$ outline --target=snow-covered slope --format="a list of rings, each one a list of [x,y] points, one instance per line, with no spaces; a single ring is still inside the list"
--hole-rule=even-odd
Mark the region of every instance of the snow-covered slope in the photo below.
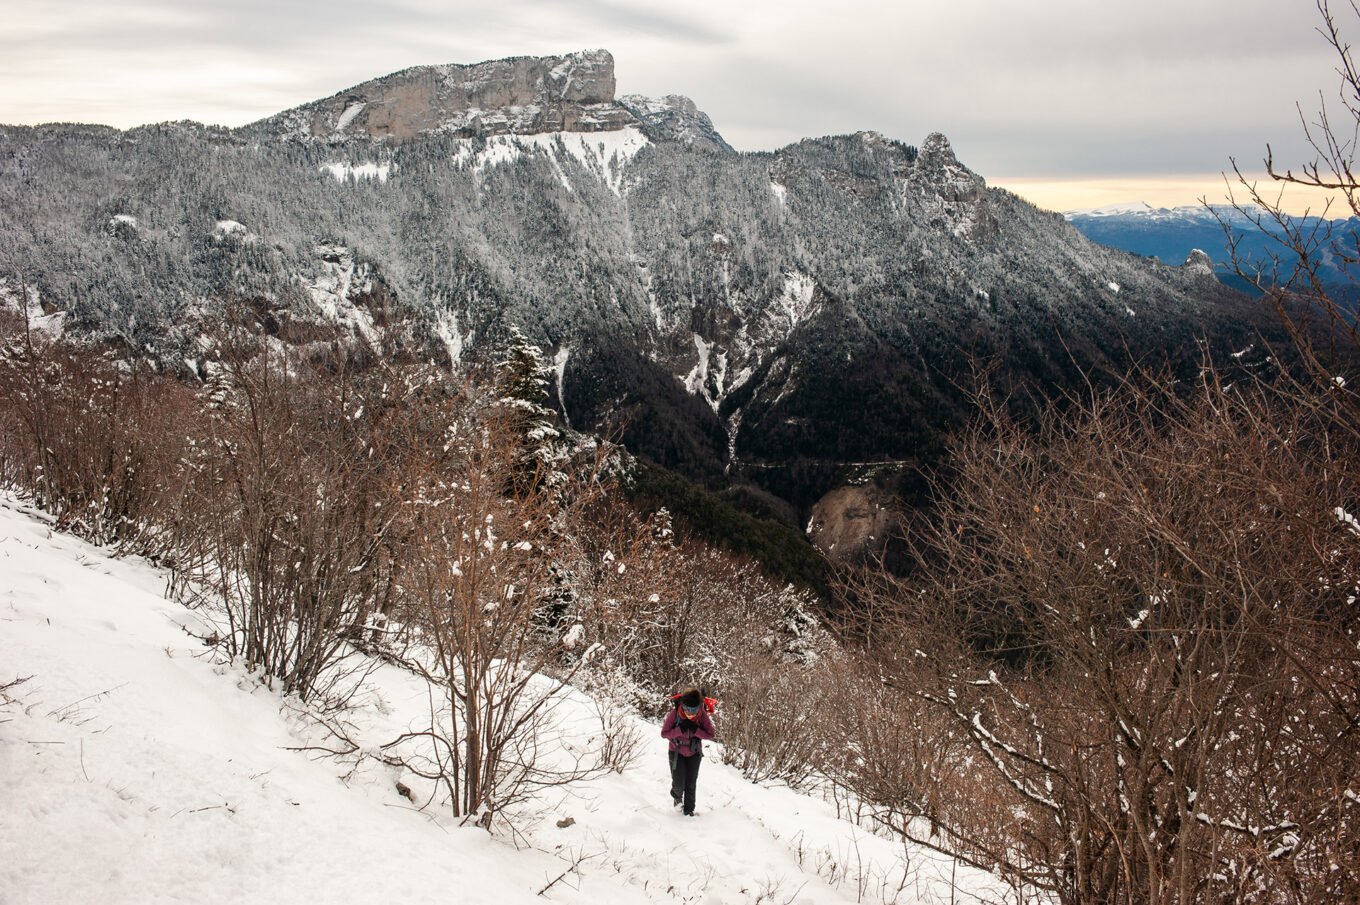
[[[146,564],[115,560],[81,541],[52,532],[42,518],[0,495],[0,687],[0,812],[0,901],[8,905],[66,902],[159,902],[498,903],[550,901],[577,903],[949,902],[952,863],[874,836],[838,819],[830,805],[786,790],[752,785],[712,755],[700,775],[699,818],[687,819],[670,808],[663,743],[648,724],[643,755],[627,771],[556,792],[521,821],[521,837],[499,839],[434,811],[418,811],[395,791],[396,769],[368,762],[360,769],[296,750],[318,742],[314,721],[236,667],[218,663],[194,636],[207,628],[203,617],[162,596],[164,576]],[[409,674],[384,666],[372,675],[362,706],[350,716],[358,732],[374,737],[419,719],[427,690]],[[599,725],[589,700],[577,696],[563,705],[564,745],[583,744],[589,725]],[[959,883],[1000,898],[999,888],[959,866]]]

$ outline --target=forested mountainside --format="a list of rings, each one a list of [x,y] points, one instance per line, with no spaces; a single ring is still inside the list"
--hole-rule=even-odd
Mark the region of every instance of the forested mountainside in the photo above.
[[[1195,357],[1197,337],[1238,350],[1259,326],[1253,303],[1223,287],[1200,260],[1176,267],[1097,246],[1064,220],[987,184],[958,160],[945,136],[930,133],[918,147],[871,133],[809,139],[772,152],[737,153],[687,98],[616,98],[611,56],[594,51],[553,58],[519,58],[469,66],[416,67],[236,130],[179,121],[127,130],[68,124],[0,128],[0,276],[6,297],[64,315],[69,330],[138,350],[174,367],[203,372],[201,331],[226,305],[242,302],[279,341],[308,354],[340,330],[350,347],[457,362],[474,357],[516,325],[555,365],[554,401],[573,428],[619,433],[633,450],[713,487],[751,486],[744,499],[794,524],[820,495],[864,469],[931,462],[941,432],[961,417],[974,363],[993,364],[1007,386],[1047,385],[1142,356]]]

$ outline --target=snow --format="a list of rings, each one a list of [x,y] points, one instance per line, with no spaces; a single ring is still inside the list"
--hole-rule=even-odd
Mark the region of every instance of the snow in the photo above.
[[[666,321],[664,313],[660,305],[655,292],[651,287],[651,279],[649,274],[647,280],[648,284],[647,289],[648,307],[658,332],[664,332],[666,328]]]
[[[135,216],[124,214],[115,214],[108,223],[112,226],[119,225],[124,225],[135,229],[138,225],[138,221]]]
[[[12,309],[26,317],[28,326],[32,331],[51,337],[59,337],[64,334],[67,315],[65,311],[58,310],[49,315],[44,313],[38,288],[30,285],[23,286],[25,298],[21,301],[20,287],[13,284],[9,278],[0,278],[0,310]]]
[[[795,271],[786,274],[782,291],[767,311],[767,315],[775,329],[775,335],[787,336],[814,312],[814,302],[815,280],[809,275]]]
[[[335,132],[343,132],[358,115],[367,105],[365,102],[356,102],[349,105],[342,113],[336,123],[335,128]]]
[[[565,396],[565,370],[571,354],[571,346],[564,343],[555,354],[553,362],[553,368],[555,375],[558,400],[566,426],[570,428],[570,420],[566,413]]]
[[[682,378],[686,390],[692,395],[701,394],[708,375],[710,359],[713,344],[702,337],[697,332],[692,335],[696,350],[697,358],[696,363],[689,373]]]
[[[352,296],[369,291],[373,287],[368,265],[358,265],[346,246],[323,244],[313,249],[320,259],[316,276],[300,281],[319,311],[330,322],[346,327],[354,334],[362,337],[372,345],[377,342],[378,332],[371,313],[353,301]]]
[[[818,312],[821,303],[816,300],[816,282],[811,275],[795,270],[785,272],[779,292],[749,322],[742,325],[732,340],[733,376],[724,382],[728,393],[744,384],[759,366],[758,350],[774,348]]]
[[[736,450],[737,442],[744,413],[740,407],[736,407],[729,416],[725,425],[727,436],[727,469],[733,463],[737,461],[737,454]],[[744,383],[745,377],[740,375],[736,384],[738,386]]]
[[[554,67],[550,72],[550,78],[555,81],[559,81],[563,82],[559,89],[562,94],[566,94],[570,84],[570,77],[575,67],[575,62],[568,57]]]
[[[343,182],[363,180],[376,180],[384,184],[395,169],[394,163],[386,162],[382,163],[372,162],[356,164],[340,162],[322,164],[319,168],[319,172],[328,172],[338,181]]]
[[[250,231],[246,226],[238,221],[230,219],[221,219],[216,221],[211,235],[214,242],[219,242],[229,239],[235,239],[247,243],[253,243],[259,241],[259,236]]]
[[[461,361],[465,343],[464,338],[460,331],[456,312],[450,308],[440,307],[436,314],[434,326],[435,332],[445,347],[451,364],[456,367]]]
[[[686,375],[676,375],[690,394],[699,396],[706,401],[716,414],[730,389],[727,381],[729,366],[728,352],[713,341],[707,340],[697,333],[692,334],[696,352],[696,363]]]
[[[1118,282],[1112,281],[1107,282],[1107,287],[1111,292],[1115,293],[1119,293],[1122,287]]]
[[[1353,534],[1360,535],[1360,521],[1358,519],[1343,508],[1338,506],[1334,509],[1334,513],[1338,520],[1348,528]]]
[[[103,903],[227,902],[430,903],[733,903],[791,900],[809,905],[858,902],[939,902],[1005,899],[1000,884],[959,864],[960,894],[950,896],[951,860],[868,833],[838,819],[832,805],[785,789],[751,784],[720,761],[721,745],[712,745],[699,779],[699,818],[684,818],[670,807],[664,746],[655,724],[632,720],[645,739],[641,758],[620,773],[550,791],[520,818],[518,836],[465,827],[434,806],[421,811],[395,789],[400,779],[419,794],[428,786],[370,758],[359,765],[299,749],[322,741],[302,705],[271,692],[237,666],[225,664],[195,638],[210,629],[205,616],[164,598],[165,576],[144,562],[112,559],[99,549],[59,533],[12,498],[0,495],[0,687],[23,678],[0,698],[0,895],[6,905],[95,901]],[[348,720],[369,752],[386,734],[419,723],[430,690],[412,674],[378,663]],[[560,744],[584,746],[603,724],[599,705],[574,690],[561,707]]]
[[[508,134],[487,136],[482,150],[474,150],[474,139],[460,139],[452,163],[460,169],[470,166],[475,175],[482,175],[487,169],[511,163],[526,154],[543,154],[548,157],[558,178],[569,191],[575,191],[560,163],[568,157],[604,182],[614,194],[621,195],[623,174],[627,164],[651,142],[637,127],[630,126],[622,129],[596,132],[552,132],[522,135]]]

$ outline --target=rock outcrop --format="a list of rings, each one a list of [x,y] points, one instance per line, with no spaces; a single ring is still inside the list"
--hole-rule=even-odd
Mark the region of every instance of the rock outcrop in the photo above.
[[[287,111],[254,125],[266,134],[306,140],[341,141],[352,138],[384,139],[396,144],[431,131],[449,131],[459,134],[530,134],[558,131],[609,131],[638,122],[633,112],[615,101],[614,60],[606,50],[593,50],[552,57],[518,57],[467,65],[416,66],[354,87],[325,99]]]
[[[639,95],[629,95],[618,98],[619,103],[635,116],[646,134],[654,141],[675,141],[693,148],[703,148],[726,153],[736,153],[715,129],[709,117],[699,109],[690,98],[679,95],[670,95],[660,98],[650,98]]]
[[[960,237],[983,239],[992,237],[997,231],[996,219],[988,201],[985,181],[958,161],[948,140],[943,134],[936,132],[927,136],[920,149],[910,181],[933,223]]]
[[[1215,273],[1214,263],[1208,254],[1202,250],[1197,248],[1191,250],[1183,266],[1189,272],[1204,276],[1213,277]]]
[[[809,540],[828,558],[837,562],[849,561],[863,552],[876,552],[891,529],[895,513],[891,508],[886,494],[872,485],[848,485],[837,488],[824,496],[812,507],[812,517],[807,530]]]

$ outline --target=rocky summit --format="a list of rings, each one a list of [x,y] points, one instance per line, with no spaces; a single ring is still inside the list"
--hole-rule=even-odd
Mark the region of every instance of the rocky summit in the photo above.
[[[551,57],[518,57],[467,65],[418,66],[355,86],[331,97],[283,112],[247,129],[266,136],[328,142],[367,139],[397,144],[430,132],[446,132],[463,136],[490,135],[526,135],[557,132],[594,132],[616,130],[629,125],[640,125],[726,147],[707,119],[689,99],[677,95],[658,100],[635,96],[617,100],[613,57],[605,50],[592,50]]]
[[[447,131],[459,134],[530,134],[554,131],[595,131],[619,128],[634,117],[615,101],[614,63],[609,52],[596,50],[546,58],[522,57],[473,64],[414,67],[359,85],[330,97],[283,113],[262,122],[264,129],[281,137],[335,140],[362,138],[402,142],[428,132]]]
[[[1255,327],[1248,301],[1221,286],[1201,260],[1175,267],[1095,245],[1062,218],[987,185],[937,132],[916,145],[870,132],[808,139],[774,151],[737,153],[687,97],[617,97],[613,61],[606,51],[407,69],[236,130],[176,122],[123,131],[87,126],[0,127],[0,298],[179,369],[203,373],[202,327],[227,304],[246,305],[279,345],[310,355],[339,342],[370,353],[426,356],[453,366],[496,345],[513,325],[542,347],[554,370],[552,401],[572,427],[618,434],[637,452],[733,495],[743,506],[802,528],[819,496],[848,482],[911,474],[937,457],[942,434],[964,416],[973,371],[984,364],[1008,387],[1051,387],[1140,355],[1197,357],[1196,338],[1235,348]]]

